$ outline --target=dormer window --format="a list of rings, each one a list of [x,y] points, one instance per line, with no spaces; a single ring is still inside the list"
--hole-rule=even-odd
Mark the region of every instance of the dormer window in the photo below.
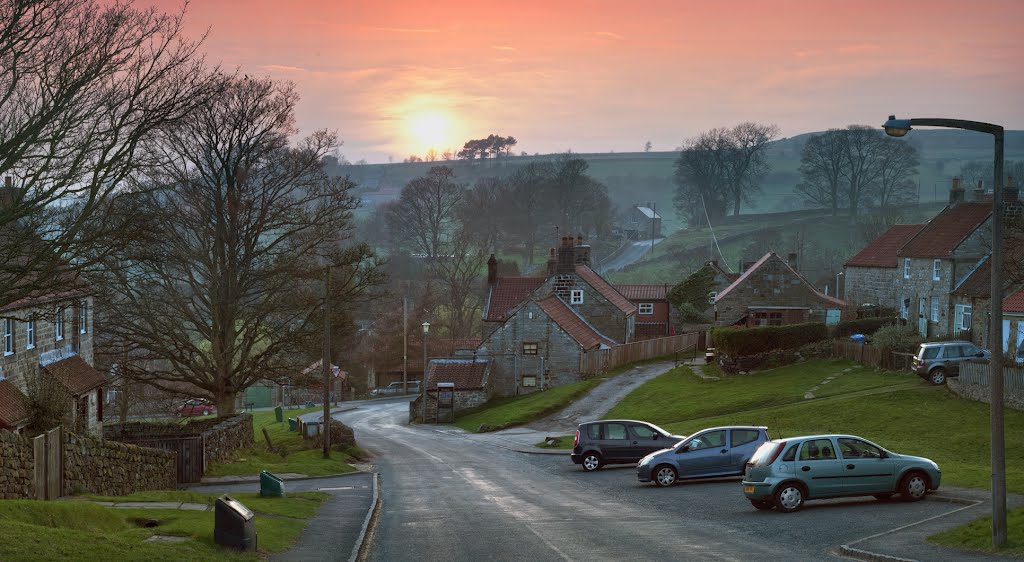
[[[584,294],[583,290],[571,290],[570,297],[570,304],[576,305],[584,303]]]
[[[938,259],[933,259],[933,275],[932,279],[936,281],[940,280],[941,266],[941,261]]]
[[[905,258],[904,261],[904,270],[903,275],[904,279],[909,279],[910,277],[910,262],[911,262],[910,258]]]

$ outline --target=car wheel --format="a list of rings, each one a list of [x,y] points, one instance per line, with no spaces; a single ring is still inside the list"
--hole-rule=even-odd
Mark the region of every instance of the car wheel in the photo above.
[[[677,472],[672,466],[666,465],[661,465],[655,468],[654,479],[657,484],[662,487],[667,487],[673,485],[677,479]]]
[[[927,490],[927,481],[925,475],[919,472],[911,472],[902,479],[900,486],[900,493],[902,501],[917,501],[923,499]]]
[[[797,511],[801,508],[804,502],[804,494],[803,490],[799,485],[792,483],[787,483],[780,486],[775,493],[775,505],[780,511],[788,513]]]
[[[930,372],[929,377],[929,382],[934,385],[943,385],[946,381],[946,374],[945,369],[941,368],[937,368]]]
[[[885,501],[891,499],[891,497],[895,494],[891,493],[882,493],[878,494],[874,494],[873,496],[877,499],[881,501]]]
[[[752,506],[759,510],[770,510],[774,507],[774,503],[769,500],[757,500],[751,499],[750,502]]]
[[[584,455],[581,464],[584,470],[588,472],[596,471],[602,467],[603,461],[599,454],[593,452],[589,452]]]

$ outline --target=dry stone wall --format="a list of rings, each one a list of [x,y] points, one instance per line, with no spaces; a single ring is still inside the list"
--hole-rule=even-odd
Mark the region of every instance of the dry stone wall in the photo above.
[[[7,431],[0,430],[0,499],[22,499],[34,497],[35,491],[33,478],[34,472],[34,464],[33,447],[31,441],[24,437]]]
[[[953,392],[962,397],[971,400],[988,404],[990,401],[990,387],[987,385],[983,385],[966,382],[955,378],[948,378],[947,385]],[[1009,390],[1004,390],[1004,405],[1012,409],[1024,411],[1024,392]]]
[[[206,463],[226,461],[237,449],[252,447],[254,442],[253,416],[247,413],[243,413],[225,419],[202,432]]]
[[[63,458],[64,468],[64,494],[68,495],[79,489],[102,495],[126,495],[136,491],[170,489],[176,488],[176,453],[110,441],[106,441],[76,434],[66,433]]]

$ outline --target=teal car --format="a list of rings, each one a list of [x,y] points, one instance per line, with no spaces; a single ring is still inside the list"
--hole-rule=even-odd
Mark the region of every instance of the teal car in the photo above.
[[[743,493],[755,508],[762,510],[777,509],[783,512],[798,511],[808,499],[871,495],[879,499],[887,499],[898,494],[904,501],[916,501],[922,499],[928,491],[938,489],[941,481],[941,471],[936,463],[926,458],[893,453],[865,439],[850,435],[815,435],[768,441],[761,445],[747,464],[742,485]]]

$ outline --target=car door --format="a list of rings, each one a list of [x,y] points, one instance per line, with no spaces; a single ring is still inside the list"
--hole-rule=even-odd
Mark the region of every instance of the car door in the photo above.
[[[728,461],[728,465],[725,470],[731,473],[733,472],[739,474],[744,472],[746,463],[753,455],[756,450],[766,439],[763,430],[757,429],[731,429],[730,434]]]
[[[627,460],[631,457],[630,448],[630,444],[631,440],[625,423],[617,422],[608,422],[603,424],[601,444],[601,450],[606,462],[616,463],[619,462],[630,462]]]
[[[891,458],[886,457],[883,450],[863,440],[854,438],[838,438],[839,451],[845,467],[845,480],[843,487],[848,493],[867,494],[890,492],[894,490],[895,464]]]
[[[802,445],[797,455],[797,476],[806,483],[810,497],[824,497],[843,494],[843,480],[845,476],[845,468],[842,461],[837,458],[835,445],[830,437],[806,440]]]
[[[729,461],[727,442],[727,429],[704,431],[695,435],[683,443],[677,451],[676,457],[680,475],[688,477],[708,476],[726,471]]]
[[[636,454],[637,462],[647,454],[673,446],[663,435],[647,425],[641,424],[630,424],[629,429],[632,438],[631,445]]]

